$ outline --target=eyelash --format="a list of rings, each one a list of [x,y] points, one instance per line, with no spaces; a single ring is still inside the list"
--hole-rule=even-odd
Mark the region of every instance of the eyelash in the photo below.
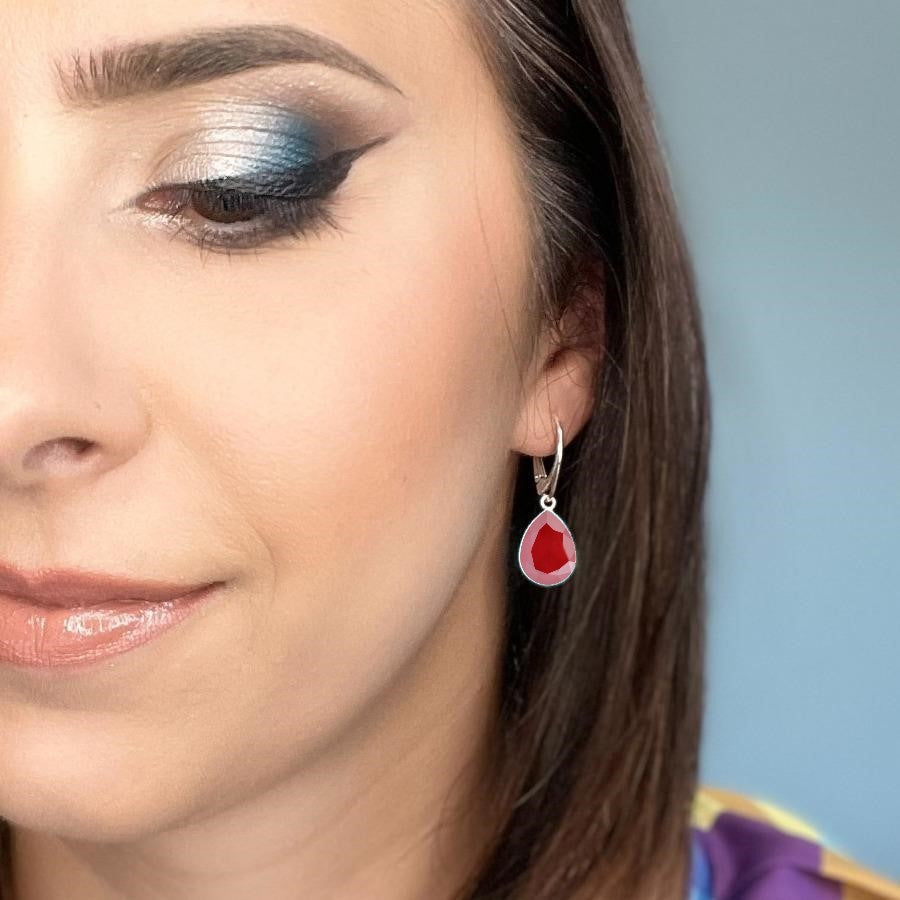
[[[177,227],[171,237],[187,234],[187,240],[199,247],[202,257],[204,250],[231,255],[235,252],[256,250],[282,237],[294,239],[316,234],[325,227],[340,231],[341,227],[332,214],[332,196],[348,176],[355,160],[372,147],[386,140],[382,137],[361,147],[340,151],[327,158],[283,172],[263,173],[256,176],[231,176],[194,182],[153,185],[140,199],[137,205],[147,207]],[[253,218],[236,220],[237,224],[255,222],[249,227],[230,229],[225,225],[213,226],[188,219],[184,213],[200,202],[212,210],[236,211],[239,216],[248,214]]]

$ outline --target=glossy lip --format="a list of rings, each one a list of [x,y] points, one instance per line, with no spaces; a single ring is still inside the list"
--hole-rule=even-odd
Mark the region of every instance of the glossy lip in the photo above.
[[[206,604],[207,599],[216,596],[224,582],[219,581],[174,598],[161,600],[113,600],[91,605],[63,606],[42,604],[0,591],[0,661],[32,669],[81,668],[147,643],[184,620]]]
[[[45,569],[30,573],[0,562],[0,662],[41,669],[82,666],[96,662],[146,643],[184,620],[225,582],[221,581],[187,584],[110,575],[82,570]]]
[[[33,604],[55,607],[80,607],[137,601],[160,603],[175,600],[211,586],[213,582],[186,584],[144,579],[136,579],[81,570],[45,569],[30,573],[0,562],[0,592]]]

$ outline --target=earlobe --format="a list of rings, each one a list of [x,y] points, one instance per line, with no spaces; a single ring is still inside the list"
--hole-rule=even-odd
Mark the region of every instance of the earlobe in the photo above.
[[[554,452],[556,444],[555,416],[563,427],[566,445],[579,433],[592,414],[596,395],[595,379],[597,374],[597,365],[594,355],[579,349],[568,348],[554,351],[552,358],[536,381],[530,397],[525,399],[516,432],[516,451],[527,455],[546,457]]]
[[[599,265],[588,270],[592,277],[582,279],[576,296],[571,302],[560,324],[546,340],[546,347],[530,391],[525,397],[515,435],[515,451],[534,456],[547,456],[553,453],[556,445],[555,416],[563,426],[566,445],[579,433],[593,413],[604,353],[603,300],[604,274]]]

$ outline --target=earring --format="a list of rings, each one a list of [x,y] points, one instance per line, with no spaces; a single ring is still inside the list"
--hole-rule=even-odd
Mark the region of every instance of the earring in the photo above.
[[[576,559],[575,544],[570,530],[562,518],[553,511],[556,504],[555,492],[562,460],[563,444],[563,430],[556,418],[557,442],[555,461],[548,477],[541,457],[532,457],[536,487],[543,511],[537,514],[525,531],[521,540],[518,555],[519,566],[523,574],[533,583],[547,587],[556,586],[566,581],[575,569]]]

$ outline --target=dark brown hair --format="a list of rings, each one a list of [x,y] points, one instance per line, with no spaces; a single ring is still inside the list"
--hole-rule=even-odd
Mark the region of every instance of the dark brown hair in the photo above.
[[[586,344],[603,339],[595,408],[584,429],[568,444],[556,495],[577,543],[577,570],[564,584],[548,591],[520,576],[516,559],[519,539],[535,513],[535,487],[529,458],[521,459],[509,529],[507,626],[493,796],[498,828],[458,900],[672,900],[686,895],[689,869],[689,813],[696,785],[702,704],[705,612],[703,507],[707,473],[710,413],[704,347],[692,273],[622,0],[473,0],[464,6],[482,58],[493,74],[520,140],[522,168],[532,197],[534,324],[558,324],[568,310],[576,310]],[[10,875],[9,823],[0,820],[0,869]],[[601,267],[603,295],[584,290]]]
[[[577,569],[565,583],[548,591],[519,575],[516,559],[518,541],[535,513],[536,494],[530,458],[522,457],[514,498],[508,551],[509,595],[495,800],[500,825],[476,872],[458,897],[480,900],[636,900],[686,897],[690,855],[689,822],[696,782],[702,717],[705,610],[704,504],[710,434],[709,392],[703,339],[694,279],[623,0],[473,0],[466,11],[481,54],[496,80],[520,140],[522,164],[532,199],[534,308],[538,322],[555,327],[572,308],[588,345],[602,335],[602,361],[592,417],[567,447],[556,495],[577,543]],[[582,290],[599,268],[604,274],[604,292]]]

